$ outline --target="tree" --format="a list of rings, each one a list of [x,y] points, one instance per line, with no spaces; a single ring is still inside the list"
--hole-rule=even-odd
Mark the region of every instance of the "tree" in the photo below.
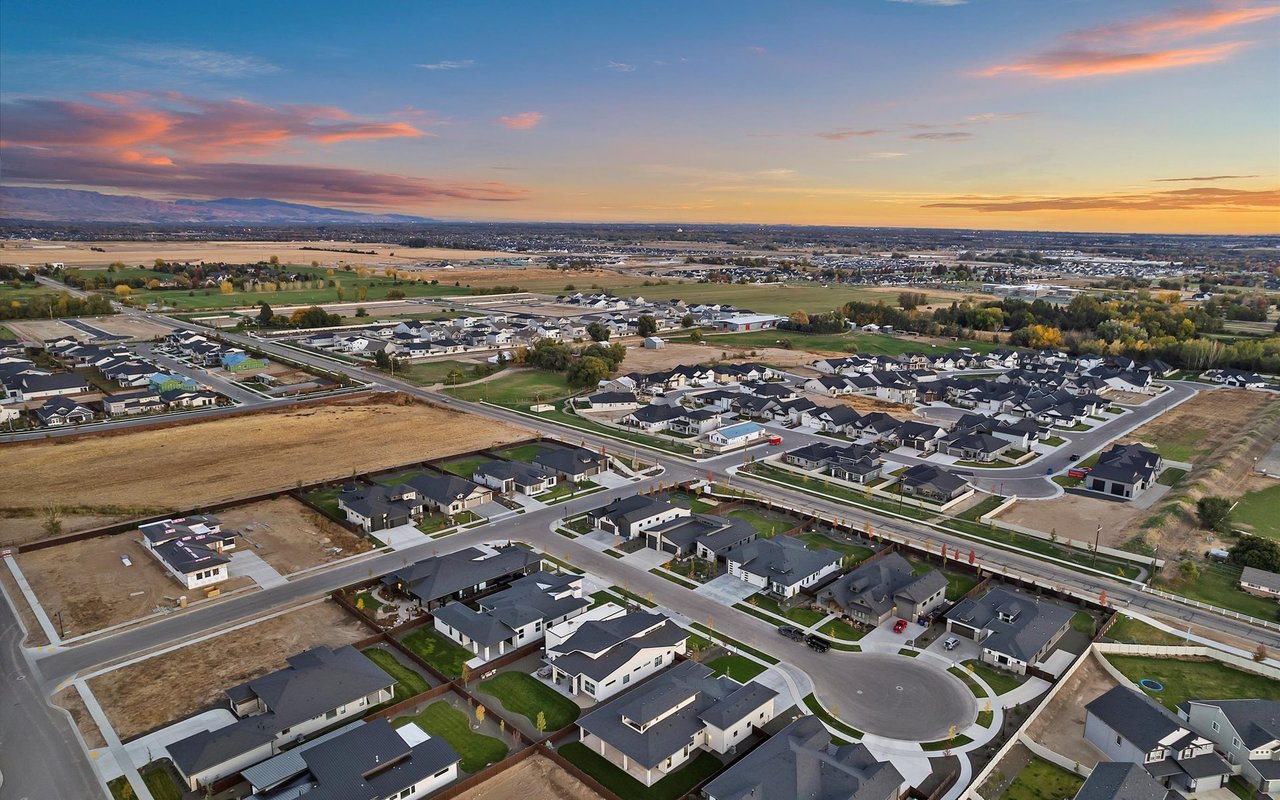
[[[386,350],[380,350],[375,355],[375,364],[379,369],[386,370],[390,370],[392,366],[392,361]]]
[[[235,288],[231,282],[227,281],[224,281],[219,284],[220,293],[225,295],[233,293]]]
[[[690,341],[696,343],[701,342],[705,339],[703,332],[700,330],[694,330],[690,335]]]
[[[928,298],[924,293],[914,292],[900,292],[898,296],[898,303],[901,308],[906,311],[913,310],[919,306],[928,303]]]
[[[358,307],[355,312],[355,317],[368,317],[369,315],[368,311],[363,307]]]
[[[1205,496],[1196,501],[1197,516],[1201,526],[1207,530],[1219,532],[1226,532],[1229,528],[1229,522],[1232,504],[1228,498],[1214,496]]]
[[[42,524],[41,523],[42,530],[47,538],[51,538],[61,535],[63,530],[63,524],[62,515],[60,507],[50,504],[44,508]]]
[[[798,327],[808,326],[811,323],[808,315],[804,310],[795,310],[789,316],[789,321],[794,325]]]
[[[290,316],[289,321],[291,325],[301,328],[334,327],[341,324],[341,315],[328,313],[318,306],[313,306],[306,309],[297,309]]]
[[[605,342],[609,340],[611,333],[607,327],[598,321],[593,321],[587,326],[586,330],[590,338],[595,342]]]
[[[1179,562],[1178,567],[1178,580],[1185,585],[1193,584],[1198,580],[1200,573],[1199,569],[1195,563],[1189,560],[1184,560]]]
[[[274,266],[280,266],[280,260],[277,255],[273,255],[269,257],[268,263]]]
[[[543,710],[539,710],[535,722],[535,726],[540,733],[545,732],[547,724],[545,713]]]
[[[695,323],[695,317],[691,314],[685,314],[681,319],[681,326],[684,328],[688,328],[693,327]]]
[[[404,291],[399,289],[391,289],[386,292],[385,297],[386,299],[393,300],[404,299],[406,295]]]
[[[123,300],[129,298],[132,292],[132,288],[124,284],[120,284],[115,286],[114,290],[117,297]]]
[[[1280,541],[1251,535],[1243,535],[1230,552],[1230,558],[1231,562],[1241,566],[1248,566],[1271,572],[1280,572]]]
[[[1259,643],[1255,649],[1253,656],[1253,661],[1260,663],[1265,662],[1268,657],[1268,650],[1265,644]]]
[[[460,383],[465,380],[465,375],[460,370],[455,368],[448,372],[445,378],[445,383],[451,385]]]
[[[358,285],[356,288],[356,297],[357,301],[362,302],[367,299],[368,292],[368,288],[363,285]]]
[[[261,301],[258,316],[258,323],[265,326],[271,324],[274,314],[272,309],[269,304]]]
[[[577,359],[568,369],[566,377],[570,385],[583,387],[595,385],[602,381],[607,379],[610,371],[608,363],[604,360],[595,356],[586,356]]]
[[[637,327],[639,335],[644,336],[650,336],[657,332],[658,327],[656,318],[651,315],[641,315],[637,321]]]

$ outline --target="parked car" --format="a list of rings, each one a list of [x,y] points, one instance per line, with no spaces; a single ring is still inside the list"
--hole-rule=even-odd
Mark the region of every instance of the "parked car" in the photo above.
[[[819,653],[823,653],[830,649],[830,643],[823,639],[814,635],[809,635],[805,640],[808,647]]]
[[[787,625],[783,625],[778,628],[778,632],[787,638],[796,641],[805,641],[805,635],[803,631],[795,626]]]
[[[960,641],[957,637],[951,636],[944,640],[943,645],[944,649],[948,651],[955,649],[959,645]]]
[[[782,445],[782,436],[772,436],[768,438],[768,443],[772,446]]]
[[[1080,460],[1080,455],[1077,453],[1073,453],[1069,455],[1069,461],[1074,462]]]
[[[903,633],[908,625],[907,620],[903,619],[898,619],[894,624],[893,629],[894,633]]]

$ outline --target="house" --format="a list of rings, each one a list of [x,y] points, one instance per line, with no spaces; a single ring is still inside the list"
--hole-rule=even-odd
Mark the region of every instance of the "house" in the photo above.
[[[148,385],[151,390],[162,393],[168,391],[179,389],[193,391],[200,389],[200,385],[194,380],[182,375],[174,373],[156,372],[150,376]]]
[[[1137,764],[1128,762],[1100,762],[1094,767],[1092,772],[1072,800],[1180,800],[1181,795],[1172,793],[1153,778],[1147,771]]]
[[[489,488],[500,494],[507,495],[517,493],[532,497],[554,488],[558,481],[557,476],[537,466],[518,462],[490,460],[476,466],[471,479],[476,483]]]
[[[829,433],[845,434],[859,428],[863,417],[857,411],[850,407],[841,405],[821,409],[813,413],[811,417],[821,431]]]
[[[541,556],[514,545],[498,547],[469,547],[453,553],[431,557],[385,575],[379,582],[416,601],[419,606],[432,610],[456,600],[462,600],[489,589],[506,585],[519,577],[541,569]]]
[[[1244,567],[1239,580],[1239,585],[1242,590],[1259,596],[1276,598],[1280,597],[1280,574],[1251,567]]]
[[[434,612],[433,624],[437,631],[469,650],[483,663],[542,639],[546,628],[558,624],[583,612],[590,606],[591,601],[582,597],[582,577],[575,574],[556,575],[539,571],[516,579],[505,589],[476,600],[476,610],[461,602],[445,605]]]
[[[740,314],[732,314],[712,321],[716,331],[743,332],[757,330],[767,330],[776,328],[778,323],[785,319],[775,315],[742,313]]]
[[[1166,788],[1191,793],[1224,787],[1232,772],[1231,767],[1214,752],[1214,742],[1192,731],[1160,705],[1140,692],[1127,686],[1117,686],[1085,705],[1084,738],[1112,761],[1139,764]]]
[[[703,514],[694,514],[687,516],[682,516],[649,528],[645,532],[646,547],[681,558],[694,553],[707,560],[722,558],[730,552],[756,537],[757,529],[747,521]]]
[[[982,646],[980,661],[1021,674],[1045,659],[1069,628],[1073,612],[1067,608],[1002,588],[995,588],[981,598],[965,598],[946,613],[947,631],[975,641]]]
[[[306,742],[241,772],[241,776],[251,787],[254,800],[294,800],[299,797],[329,798],[358,797],[368,800],[416,800],[424,798],[458,779],[460,756],[442,737],[428,735],[414,723],[394,729],[386,719],[375,719],[365,723],[357,722]]]
[[[939,441],[945,437],[946,430],[936,425],[910,420],[900,424],[893,434],[898,447],[909,447],[922,453],[932,453],[938,448]]]
[[[456,475],[433,473],[425,473],[406,480],[406,484],[414,490],[416,497],[422,501],[424,505],[446,515],[454,515],[466,510],[472,509],[492,500],[493,492],[488,488]]]
[[[972,488],[967,480],[944,469],[930,464],[920,464],[909,468],[901,477],[901,490],[903,494],[944,504],[953,501],[968,492],[972,492]]]
[[[33,414],[40,423],[48,427],[57,427],[87,423],[93,421],[94,413],[92,409],[86,405],[71,400],[65,397],[50,397],[40,406],[34,410]]]
[[[1232,368],[1222,368],[1224,369],[1209,370],[1204,373],[1204,377],[1215,382],[1226,386],[1242,388],[1265,388],[1267,384],[1265,379],[1256,373],[1246,372]]]
[[[842,561],[840,553],[824,548],[809,551],[803,542],[787,536],[779,536],[772,539],[755,539],[727,556],[728,573],[783,599],[792,597],[802,589],[817,585],[827,576],[839,570]]]
[[[948,454],[966,461],[985,462],[993,462],[1001,455],[1013,447],[1013,443],[1007,439],[997,437],[988,433],[975,432],[971,433],[963,433],[945,438],[940,448]]]
[[[143,546],[163,564],[175,578],[189,590],[212,586],[227,580],[230,558],[225,553],[236,548],[235,533],[224,533],[218,518],[208,515],[195,515],[184,518],[165,520],[140,526]]]
[[[183,408],[192,408],[211,407],[217,404],[220,395],[210,390],[204,389],[194,390],[180,388],[159,392],[160,399],[166,403],[170,409]]]
[[[905,778],[890,762],[878,760],[862,743],[837,745],[821,720],[814,716],[801,716],[715,778],[702,789],[708,800],[896,800],[903,795]]]
[[[546,659],[552,670],[551,680],[557,685],[566,687],[572,696],[581,695],[594,702],[602,702],[675,662],[676,655],[685,650],[689,633],[663,614],[646,612],[628,613],[614,604],[607,604],[546,630]],[[588,619],[597,611],[600,618]]]
[[[675,505],[658,498],[641,495],[615,499],[605,506],[589,511],[587,517],[588,522],[594,527],[620,537],[624,540],[629,540],[642,532],[680,517],[689,517],[692,512],[687,508]]]
[[[1163,461],[1159,454],[1141,444],[1117,444],[1100,454],[1096,464],[1088,474],[1084,488],[1090,491],[1109,496],[1133,499],[1155,483],[1156,478],[1163,469]]]
[[[104,411],[107,415],[112,417],[163,412],[167,408],[167,404],[160,398],[159,394],[148,389],[107,396],[103,398],[102,403]]]
[[[685,409],[678,406],[652,404],[639,407],[619,419],[620,424],[632,426],[644,431],[659,431],[667,429],[672,421],[686,414]]]
[[[42,374],[23,373],[15,376],[15,381],[17,394],[15,399],[22,401],[84,393],[89,391],[88,383],[81,374],[73,372],[59,372],[61,373]]]
[[[817,596],[818,604],[834,610],[838,609],[847,617],[855,621],[874,626],[894,617],[912,620],[925,617],[944,602],[948,582],[940,572],[930,569],[915,575],[913,566],[898,553],[891,553],[859,566],[826,587]]]
[[[630,411],[639,407],[639,402],[634,392],[618,391],[605,391],[591,395],[587,398],[589,411]]]
[[[375,484],[358,485],[346,484],[338,495],[338,508],[346,514],[347,521],[358,526],[367,533],[415,523],[421,520],[425,504],[412,486],[405,484],[390,486]]]
[[[600,705],[579,719],[580,739],[584,745],[648,787],[694,758],[700,749],[725,755],[774,718],[776,691],[754,681],[742,685],[694,661],[681,662],[633,690]]]
[[[1188,700],[1178,705],[1178,717],[1192,730],[1209,740],[1247,784],[1266,794],[1273,795],[1280,793],[1280,702],[1260,699],[1239,699],[1235,700]]]
[[[706,437],[711,444],[724,448],[730,448],[743,446],[759,440],[767,435],[765,429],[755,422],[742,422],[711,431]]]
[[[287,658],[288,667],[226,690],[229,706],[238,719],[229,725],[212,731],[202,731],[167,745],[168,754],[191,790],[198,790],[281,752],[284,747],[347,718],[362,716],[370,709],[392,699],[395,679],[350,645],[336,649],[318,647]]]
[[[533,461],[535,465],[553,473],[561,480],[579,484],[604,471],[608,464],[607,456],[595,451],[576,446],[547,447],[534,455]]]
[[[223,369],[232,373],[264,369],[268,366],[266,359],[252,357],[242,351],[230,351],[222,354],[220,362]]]

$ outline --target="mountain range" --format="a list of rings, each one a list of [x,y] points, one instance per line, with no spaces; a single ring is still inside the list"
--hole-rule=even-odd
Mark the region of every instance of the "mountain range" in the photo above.
[[[0,218],[42,221],[236,225],[288,224],[392,224],[434,222],[429,218],[397,214],[375,214],[285,202],[263,198],[226,198],[210,200],[156,200],[130,195],[111,195],[81,190],[22,187],[0,187]]]

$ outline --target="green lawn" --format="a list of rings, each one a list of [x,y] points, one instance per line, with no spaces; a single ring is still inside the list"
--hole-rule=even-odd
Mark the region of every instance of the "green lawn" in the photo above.
[[[695,513],[707,513],[717,505],[717,502],[710,502],[690,493],[677,491],[668,493],[667,500],[673,504],[688,508]]]
[[[728,512],[727,517],[744,520],[753,526],[761,536],[768,538],[773,535],[792,528],[798,523],[782,516],[751,508],[739,508]]]
[[[1074,630],[1092,637],[1096,630],[1096,624],[1094,619],[1085,611],[1076,611],[1071,620],[1071,625]]]
[[[846,641],[857,641],[861,639],[865,633],[862,629],[856,628],[843,620],[839,619],[833,619],[817,629],[818,633],[830,638]]]
[[[576,720],[581,711],[576,704],[528,674],[515,672],[505,672],[478,684],[479,690],[497,697],[506,710],[525,716],[536,726],[539,712],[544,714],[544,732],[548,733],[560,730]]]
[[[821,533],[806,533],[797,535],[794,538],[804,541],[808,549],[813,550],[824,548],[836,551],[845,556],[854,556],[854,561],[861,561],[873,555],[875,551],[871,547],[854,544],[834,539]]]
[[[736,681],[744,684],[766,670],[765,666],[743,656],[734,654],[718,657],[704,665],[719,674],[723,674]]]
[[[471,652],[442,636],[429,627],[423,627],[409,633],[401,640],[404,645],[429,664],[445,675],[451,678],[461,677],[465,662],[474,656]]]
[[[900,289],[863,286],[837,285],[825,286],[811,282],[784,284],[671,283],[645,286],[641,281],[614,286],[609,290],[618,296],[638,295],[650,300],[680,299],[688,303],[712,303],[729,304],[756,312],[777,314],[785,316],[798,309],[810,312],[819,312],[837,309],[852,301],[876,302],[883,301],[888,305],[896,307]],[[953,299],[954,295],[929,293],[930,302]]]
[[[867,496],[862,492],[856,491],[808,476],[760,463],[754,463],[747,468],[748,473],[811,493],[824,494],[849,503],[888,511],[919,520],[926,520],[938,516],[936,512],[917,508],[892,501]]]
[[[445,739],[461,757],[460,769],[471,774],[504,758],[508,751],[508,746],[496,738],[471,731],[471,719],[467,713],[455,708],[446,701],[439,701],[429,705],[417,715],[398,718],[392,722],[396,728],[415,722],[425,733]]]
[[[599,590],[590,594],[592,601],[592,608],[611,602],[620,606],[625,606],[625,601],[605,590]]]
[[[1094,553],[1072,548],[996,526],[952,518],[940,524],[944,527],[963,532],[982,539],[1015,547],[1038,554],[1048,556],[1081,566],[1093,567],[1095,563]],[[1139,568],[1134,563],[1109,560],[1105,557],[1097,557],[1096,569],[1121,577],[1132,578],[1138,576]]]
[[[1165,690],[1157,692],[1146,693],[1173,711],[1180,702],[1190,699],[1218,700],[1225,699],[1259,699],[1280,701],[1280,683],[1266,677],[1242,671],[1215,661],[1150,657],[1110,654],[1105,657],[1123,674],[1136,683],[1146,677],[1162,683]]]
[[[471,456],[461,457],[442,462],[438,466],[446,472],[451,474],[470,479],[477,467],[493,459],[483,455],[475,455]]]
[[[810,627],[825,617],[827,613],[805,608],[795,608],[783,611],[776,600],[763,593],[758,593],[747,599],[746,604],[767,611],[790,620],[802,627]]]
[[[970,508],[956,515],[958,518],[973,521],[977,521],[984,515],[989,513],[1006,500],[1006,498],[1001,496],[993,496],[987,498]]]
[[[1157,645],[1180,645],[1185,643],[1185,639],[1180,636],[1160,630],[1134,618],[1119,615],[1104,636],[1114,641],[1125,643]]]
[[[497,454],[508,460],[528,463],[532,463],[533,458],[539,453],[550,448],[539,443],[532,443],[496,451]]]
[[[141,768],[139,772],[145,784],[155,800],[181,800],[183,791],[168,769],[160,763],[153,763]],[[114,800],[136,800],[136,795],[126,777],[120,776],[108,782],[108,787]]]
[[[511,369],[500,377],[470,386],[447,388],[444,393],[466,401],[476,402],[481,400],[499,405],[527,410],[532,403],[556,401],[569,396],[577,390],[569,386],[562,375],[535,369]]]
[[[412,363],[395,371],[395,377],[417,385],[427,385],[443,383],[450,372],[456,370],[464,375],[464,382],[475,378],[472,371],[477,364],[451,360]]]
[[[856,740],[862,738],[863,733],[845,724],[837,718],[823,706],[812,692],[803,698],[803,704],[815,715],[828,725],[844,735]]]
[[[370,591],[363,591],[356,594],[355,601],[358,608],[366,612],[371,616],[376,616],[377,612],[384,604],[376,599]]]
[[[375,663],[384,671],[396,680],[392,703],[397,703],[427,691],[431,688],[427,681],[419,674],[399,662],[391,652],[377,648],[368,648],[361,652]]]
[[[16,341],[18,337],[14,332],[7,327],[0,325],[0,341]]]
[[[1085,779],[1037,757],[1033,757],[1003,794],[999,800],[1061,800],[1072,797],[1077,793]]]
[[[375,481],[379,484],[389,486],[406,483],[410,479],[426,474],[426,469],[415,469],[396,473],[376,478]]]
[[[1274,621],[1277,617],[1277,601],[1248,594],[1238,587],[1240,568],[1224,564],[1201,564],[1199,576],[1192,582],[1169,583],[1155,580],[1152,584],[1160,589],[1181,595],[1185,597],[1259,618]]]
[[[558,749],[559,754],[577,766],[623,800],[676,800],[685,796],[696,786],[719,772],[723,767],[720,761],[706,751],[701,751],[684,766],[660,780],[650,787],[646,787],[640,782],[580,742],[574,741]]]
[[[1170,467],[1163,470],[1157,479],[1157,483],[1171,487],[1176,485],[1188,472],[1184,469],[1175,467]]]
[[[1209,429],[1186,426],[1174,430],[1168,429],[1161,431],[1159,435],[1143,434],[1144,440],[1154,445],[1155,449],[1166,459],[1175,461],[1192,462],[1207,451],[1202,442],[1210,433]]]
[[[998,696],[1018,687],[1022,683],[1017,678],[1009,673],[994,669],[975,661],[964,662],[965,670],[985,681]]]
[[[338,508],[338,499],[340,492],[340,488],[332,488],[330,489],[316,490],[305,495],[304,499],[323,513],[333,519],[342,521],[346,521],[346,515]]]
[[[1248,525],[1256,535],[1280,539],[1280,484],[1268,488],[1248,493],[1241,498],[1233,512],[1233,521]]]
[[[981,581],[975,573],[971,573],[943,568],[939,570],[947,580],[948,586],[945,597],[954,602],[960,600]],[[921,574],[929,569],[939,569],[931,564],[908,557],[908,562],[912,564],[914,574]]]

